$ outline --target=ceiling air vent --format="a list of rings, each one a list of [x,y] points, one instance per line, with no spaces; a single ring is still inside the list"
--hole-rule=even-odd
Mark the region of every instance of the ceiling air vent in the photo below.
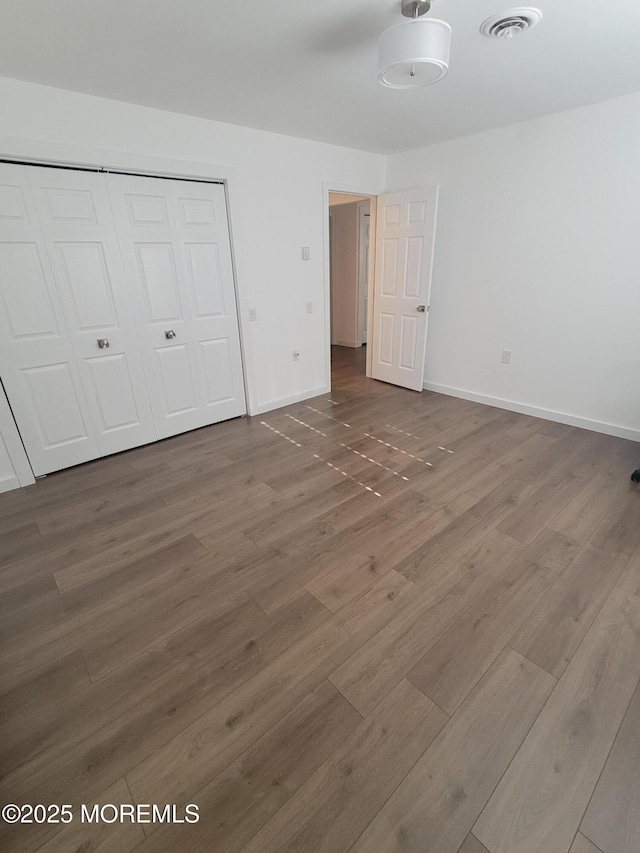
[[[530,7],[517,7],[492,16],[484,21],[480,28],[481,33],[491,38],[510,38],[529,29],[539,22],[542,16],[540,10]]]

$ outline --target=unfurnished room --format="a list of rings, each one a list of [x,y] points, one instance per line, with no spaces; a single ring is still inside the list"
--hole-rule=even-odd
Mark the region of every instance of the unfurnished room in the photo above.
[[[640,851],[640,265],[640,5],[630,0],[540,0],[530,7],[488,0],[333,0],[300,4],[159,0],[1,0],[0,13],[0,850],[15,853],[634,853]]]

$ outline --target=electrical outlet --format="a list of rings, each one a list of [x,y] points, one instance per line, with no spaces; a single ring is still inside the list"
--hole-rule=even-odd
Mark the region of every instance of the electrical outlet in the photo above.
[[[501,360],[503,364],[510,364],[511,359],[512,351],[508,350],[503,350],[502,354],[502,358]]]
[[[300,355],[300,351],[296,349],[295,348],[292,352],[292,359],[294,362],[299,361]]]
[[[313,314],[313,303],[310,299],[306,303],[306,313],[309,314]]]
[[[249,320],[253,322],[257,321],[257,309],[254,307],[250,307],[248,310],[249,316]]]

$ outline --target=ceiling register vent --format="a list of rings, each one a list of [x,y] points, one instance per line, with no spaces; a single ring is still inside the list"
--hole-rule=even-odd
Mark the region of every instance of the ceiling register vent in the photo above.
[[[510,38],[529,29],[537,24],[542,16],[540,10],[530,7],[517,7],[492,16],[485,20],[480,28],[481,33],[488,37],[495,38]]]

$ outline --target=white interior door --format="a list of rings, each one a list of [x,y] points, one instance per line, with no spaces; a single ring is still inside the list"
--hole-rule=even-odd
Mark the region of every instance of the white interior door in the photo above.
[[[145,367],[158,437],[164,437],[246,413],[239,335],[224,193],[222,185],[110,174],[108,184],[127,277],[136,296],[138,320],[145,337]]]
[[[373,321],[371,340],[372,352],[371,374],[374,378],[418,391],[422,390],[424,369],[429,301],[437,211],[438,187],[431,187],[380,196],[377,200]]]
[[[35,475],[41,475],[98,457],[101,453],[96,439],[52,270],[30,191],[27,173],[31,167],[0,164],[0,374]]]
[[[110,205],[103,174],[81,171],[29,167],[26,171],[38,214],[54,275],[100,454],[106,455],[155,441],[155,430]]]

